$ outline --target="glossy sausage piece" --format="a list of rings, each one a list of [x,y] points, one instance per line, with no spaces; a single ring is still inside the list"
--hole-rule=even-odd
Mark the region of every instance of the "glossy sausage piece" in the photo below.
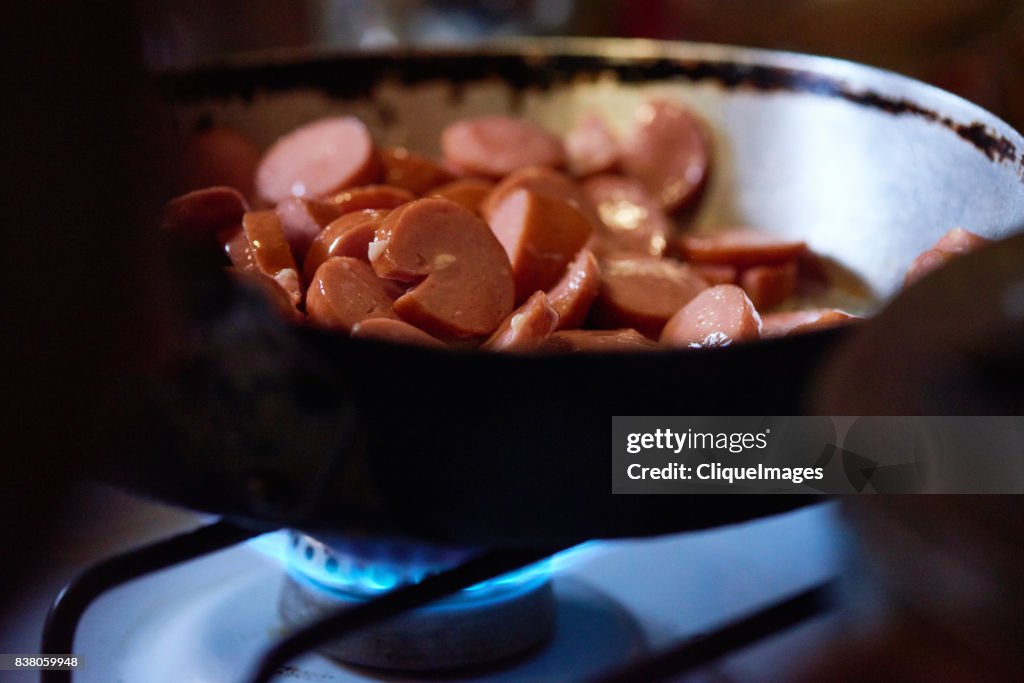
[[[375,182],[379,172],[379,160],[369,132],[365,125],[355,117],[336,117],[317,120],[294,130],[278,139],[261,160],[257,174],[257,190],[264,200],[276,204],[291,196],[314,198],[329,196],[343,189]]]
[[[224,127],[214,127],[196,133],[186,142],[182,155],[182,166],[187,187],[193,189],[217,186],[233,187],[249,200],[255,199],[255,178],[262,153],[254,142],[238,131]]]
[[[630,253],[659,256],[665,252],[672,225],[668,218],[639,182],[631,178],[614,175],[599,175],[586,179],[581,187],[600,216],[601,226],[592,243],[592,247],[598,255],[617,253]]]
[[[429,192],[430,196],[443,198],[456,203],[478,215],[482,215],[482,205],[495,186],[493,182],[480,178],[462,178],[436,188]]]
[[[515,283],[516,301],[521,303],[538,290],[546,290],[558,282],[568,264],[588,240],[592,231],[591,223],[574,206],[563,200],[536,194],[528,190],[518,190],[504,198],[491,214],[490,226],[509,258]]]
[[[960,227],[952,229],[940,238],[935,244],[933,248],[940,251],[957,254],[963,254],[983,246],[992,242],[990,240]]]
[[[778,263],[798,258],[808,249],[803,241],[787,239],[762,232],[746,229],[731,229],[712,233],[683,235],[677,244],[682,258],[688,261],[723,264],[745,267],[769,263]]]
[[[412,345],[433,348],[446,348],[444,343],[413,326],[398,319],[390,318],[369,318],[356,323],[352,328],[351,334],[352,338],[374,339],[391,343]]]
[[[360,210],[371,209],[392,209],[417,198],[410,191],[389,185],[378,184],[355,187],[341,192],[331,197],[331,201],[344,213]]]
[[[641,106],[637,112],[634,127],[630,135],[622,142],[621,165],[625,173],[638,180],[664,210],[671,211],[680,207],[696,196],[708,176],[709,160],[707,136],[702,123],[682,105],[668,100],[653,100]]]
[[[758,310],[777,306],[793,296],[797,288],[798,268],[797,261],[793,260],[784,263],[753,266],[743,271],[739,279],[739,283]]]
[[[403,291],[397,284],[379,278],[365,261],[348,257],[332,257],[323,263],[317,270],[307,292],[306,308],[309,321],[316,326],[348,333],[359,322],[372,318],[396,318],[392,303]]]
[[[258,271],[253,252],[240,222],[236,227],[223,230],[217,235],[226,255],[233,266],[244,271]]]
[[[603,119],[598,114],[590,113],[581,118],[566,136],[564,143],[568,160],[568,168],[573,175],[582,176],[608,172],[614,169],[619,162],[620,150],[618,142]]]
[[[172,200],[164,207],[162,223],[165,229],[185,234],[204,234],[215,235],[223,230],[230,229],[241,223],[243,215],[249,210],[248,204],[243,196],[232,187],[216,186],[193,191]]]
[[[686,265],[672,260],[648,257],[610,259],[601,262],[601,283],[599,295],[591,311],[590,320],[600,328],[631,327],[656,340],[666,323],[673,315],[709,286]]]
[[[441,136],[441,147],[446,160],[470,173],[491,177],[501,177],[520,168],[533,165],[560,167],[564,165],[565,159],[564,149],[559,138],[533,123],[524,120],[500,116],[483,116],[456,121],[445,128]]]
[[[762,323],[759,314],[743,290],[735,285],[718,285],[702,292],[673,316],[665,325],[661,335],[661,342],[669,346],[684,348],[711,347],[722,347],[738,342],[760,339]]]
[[[415,285],[395,301],[395,310],[402,319],[443,340],[479,338],[490,335],[514,308],[515,285],[509,261],[502,246],[486,224],[479,217],[456,203],[440,198],[424,198],[404,205],[388,215],[376,232],[375,240],[369,246],[370,261],[377,275]]]
[[[281,222],[275,210],[264,210],[245,213],[242,222],[242,227],[252,252],[254,263],[260,271],[272,276],[284,269],[296,270],[297,266],[289,246],[285,238]]]
[[[568,266],[562,278],[548,293],[548,300],[558,315],[557,329],[561,330],[581,327],[600,290],[600,269],[596,258],[590,250],[582,249]]]
[[[861,318],[837,309],[810,309],[806,310],[769,313],[762,316],[762,338],[774,338],[850,323]]]
[[[608,353],[631,352],[657,350],[663,348],[660,344],[646,337],[633,329],[620,329],[616,330],[567,330],[554,332],[541,349],[545,351],[559,353],[589,352]]]
[[[524,353],[534,351],[541,347],[555,330],[559,320],[558,315],[543,292],[537,291],[521,306],[508,317],[481,347],[486,350]]]
[[[305,257],[303,274],[305,282],[311,282],[316,271],[322,263],[332,256],[346,256],[368,261],[368,245],[373,241],[376,230],[390,211],[369,209],[346,214],[333,221],[319,233],[313,241]]]
[[[515,191],[525,189],[542,196],[569,202],[597,226],[600,221],[596,210],[580,186],[570,177],[558,171],[542,166],[532,166],[515,171],[504,178],[494,187],[481,204],[480,213],[489,222],[494,211],[503,200]]]
[[[404,189],[416,195],[425,195],[429,190],[455,180],[454,175],[438,164],[427,158],[413,153],[403,147],[394,147],[381,150],[380,157],[383,169],[383,183]]]
[[[302,261],[316,236],[329,224],[341,215],[341,210],[331,202],[298,198],[293,197],[285,200],[277,205],[275,209],[281,222],[285,237],[297,261]]]
[[[909,268],[904,280],[904,286],[911,284],[924,276],[949,262],[958,256],[990,243],[990,240],[970,232],[962,228],[954,228],[941,237],[932,248],[917,256]]]

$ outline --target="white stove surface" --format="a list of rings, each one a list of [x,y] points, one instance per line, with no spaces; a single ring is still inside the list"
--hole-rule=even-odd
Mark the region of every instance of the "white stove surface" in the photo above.
[[[456,681],[579,681],[624,662],[632,657],[714,629],[733,618],[836,575],[840,564],[839,531],[831,506],[824,505],[734,527],[647,540],[602,543],[579,554],[554,576],[558,618],[555,637],[542,647],[506,665],[457,675]],[[88,610],[79,627],[74,652],[83,656],[87,665],[74,675],[76,683],[230,683],[243,680],[257,655],[284,633],[276,607],[284,575],[277,554],[285,539],[279,532],[144,578],[105,594]],[[90,489],[86,496],[90,512],[57,559],[25,593],[23,606],[0,622],[0,653],[35,653],[47,604],[59,585],[92,560],[196,524],[200,517],[145,503],[102,489]],[[681,679],[687,681],[785,681],[789,670],[836,632],[836,618],[825,616]],[[297,661],[275,680],[323,682],[449,680],[443,677],[387,673],[342,666],[315,654]],[[37,680],[37,674],[4,671],[0,679],[14,683]]]

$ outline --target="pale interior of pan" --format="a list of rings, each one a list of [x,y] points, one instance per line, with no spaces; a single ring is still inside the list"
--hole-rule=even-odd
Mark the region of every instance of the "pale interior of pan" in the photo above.
[[[882,300],[897,291],[909,262],[951,227],[960,226],[997,238],[1024,225],[1024,186],[1017,165],[994,162],[947,127],[919,117],[891,114],[834,97],[784,91],[731,90],[713,83],[663,82],[624,85],[611,77],[543,90],[514,91],[498,78],[455,86],[442,81],[407,85],[392,81],[379,83],[371,98],[335,101],[319,90],[300,89],[259,93],[249,102],[238,99],[187,105],[179,108],[186,127],[204,116],[246,132],[264,147],[287,130],[324,115],[351,113],[366,121],[381,145],[403,145],[422,153],[437,154],[439,133],[447,123],[461,117],[489,113],[507,113],[532,119],[557,132],[564,132],[585,112],[598,111],[620,132],[628,130],[636,108],[651,96],[666,97],[685,102],[707,120],[713,133],[713,175],[691,229],[710,230],[739,224],[806,240],[814,251],[833,259],[868,284],[869,294]],[[950,97],[921,85],[922,96]],[[920,85],[900,78],[903,87]]]

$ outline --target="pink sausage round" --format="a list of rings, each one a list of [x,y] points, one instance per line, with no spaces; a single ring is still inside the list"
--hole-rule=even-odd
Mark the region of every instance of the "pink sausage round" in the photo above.
[[[433,189],[429,192],[429,196],[438,197],[452,201],[477,214],[482,216],[482,206],[486,198],[495,186],[492,181],[480,178],[469,177],[457,179],[451,182]]]
[[[390,318],[369,318],[356,323],[352,328],[351,335],[354,338],[374,339],[391,343],[404,344],[434,348],[446,348],[444,343],[419,329],[398,319]]]
[[[368,261],[368,245],[373,241],[376,230],[390,211],[370,209],[345,214],[328,224],[314,239],[306,255],[303,273],[306,282],[311,282],[316,271],[324,261],[333,256],[346,256]]]
[[[336,117],[317,120],[294,130],[278,139],[261,160],[257,174],[257,189],[262,199],[275,204],[291,196],[315,198],[328,196],[346,188],[375,182],[381,166],[369,131],[363,123],[354,117]]]
[[[164,207],[162,224],[165,229],[185,234],[206,234],[215,235],[221,231],[238,225],[249,208],[248,204],[244,197],[234,188],[223,186],[216,186],[193,191],[173,199]]]
[[[753,266],[743,271],[740,276],[739,283],[758,310],[777,306],[791,297],[795,293],[797,285],[798,267],[796,259],[782,263]]]
[[[555,285],[568,264],[589,239],[593,225],[571,204],[561,199],[542,195],[521,188],[507,196],[491,212],[490,227],[508,256],[515,281],[516,303],[524,301],[538,290],[545,290]]]
[[[600,290],[600,269],[596,258],[590,250],[582,249],[568,266],[562,278],[548,293],[548,300],[558,314],[557,330],[577,328],[582,325]]]
[[[675,210],[696,196],[706,179],[710,162],[706,132],[702,123],[688,110],[678,103],[665,100],[653,100],[641,106],[637,113],[634,128],[622,144],[621,165],[625,173],[637,179],[665,211]]]
[[[709,286],[686,265],[672,260],[649,257],[611,259],[601,262],[601,282],[599,294],[590,314],[590,319],[596,326],[606,328],[631,327],[654,339],[658,337],[666,323],[673,315]]]
[[[971,232],[961,227],[956,227],[945,234],[934,244],[933,249],[949,253],[963,254],[983,246],[990,243],[991,240]]]
[[[242,227],[252,252],[254,262],[260,271],[272,276],[284,269],[297,270],[296,263],[284,234],[280,219],[273,209],[246,213],[242,220]]]
[[[850,323],[861,318],[837,309],[810,309],[804,310],[769,313],[762,316],[762,338],[776,338],[798,333]]]
[[[505,320],[482,346],[484,350],[515,352],[521,353],[534,351],[540,347],[556,329],[559,319],[558,315],[543,292],[537,291]]]
[[[368,252],[373,269],[382,277],[413,284],[409,290],[395,301],[395,310],[402,319],[443,340],[479,338],[490,335],[514,308],[515,284],[507,255],[489,227],[479,217],[456,203],[440,198],[424,198],[406,204],[390,213],[377,230]]]
[[[768,233],[747,229],[730,229],[713,233],[684,235],[678,241],[677,245],[681,256],[684,260],[705,263],[724,264],[745,267],[769,263],[776,263],[798,258],[808,249],[803,241],[786,239]]]
[[[595,228],[599,227],[600,220],[596,210],[583,190],[573,179],[558,171],[544,166],[532,166],[515,171],[504,178],[495,186],[480,205],[480,214],[489,222],[494,211],[503,200],[515,191],[525,189],[542,196],[565,201],[571,204],[593,223]]]
[[[600,228],[595,234],[591,248],[599,255],[618,253],[629,253],[659,256],[664,253],[672,230],[672,224],[661,208],[650,196],[638,181],[624,176],[610,175],[597,175],[583,181],[582,189],[596,210],[600,219]]]
[[[597,114],[591,113],[582,117],[565,137],[565,146],[570,172],[577,177],[608,172],[614,169],[619,161],[620,151],[619,144],[603,119]]]
[[[330,202],[292,197],[280,202],[275,209],[280,219],[285,237],[297,261],[303,260],[316,236],[330,223],[341,215],[340,208]]]
[[[499,116],[482,116],[456,121],[445,128],[441,136],[441,145],[444,157],[457,167],[473,173],[491,177],[501,177],[523,167],[537,165],[560,167],[564,165],[565,155],[561,141],[555,136],[537,125],[521,119]]]
[[[330,200],[344,213],[368,209],[393,209],[416,198],[414,194],[402,188],[381,184],[377,184],[351,188],[334,195]]]
[[[733,343],[760,339],[762,323],[755,307],[742,289],[734,285],[718,285],[703,291],[674,315],[665,325],[660,338],[662,343],[674,347],[688,348],[729,346]]]
[[[455,179],[454,175],[438,164],[427,158],[413,153],[403,147],[394,147],[381,150],[380,155],[383,168],[383,182],[389,185],[405,189],[416,195],[423,195],[434,188],[450,182]]]
[[[309,321],[316,326],[349,333],[358,322],[371,318],[394,318],[393,302],[401,293],[401,288],[394,283],[379,278],[365,261],[348,257],[332,257],[323,263],[317,270],[307,292],[306,308]]]

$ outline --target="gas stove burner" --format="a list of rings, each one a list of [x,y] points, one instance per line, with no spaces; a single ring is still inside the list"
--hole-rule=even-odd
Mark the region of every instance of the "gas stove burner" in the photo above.
[[[320,649],[322,654],[343,662],[384,669],[419,671],[454,669],[496,662],[524,652],[548,639],[554,628],[555,602],[546,564],[542,563],[470,587],[450,597],[337,640]],[[344,607],[355,605],[400,586],[416,583],[426,577],[462,563],[472,554],[468,551],[408,542],[370,540],[332,539],[329,545],[297,532],[290,532],[287,559],[288,574],[279,601],[279,610],[287,626],[296,628]]]

